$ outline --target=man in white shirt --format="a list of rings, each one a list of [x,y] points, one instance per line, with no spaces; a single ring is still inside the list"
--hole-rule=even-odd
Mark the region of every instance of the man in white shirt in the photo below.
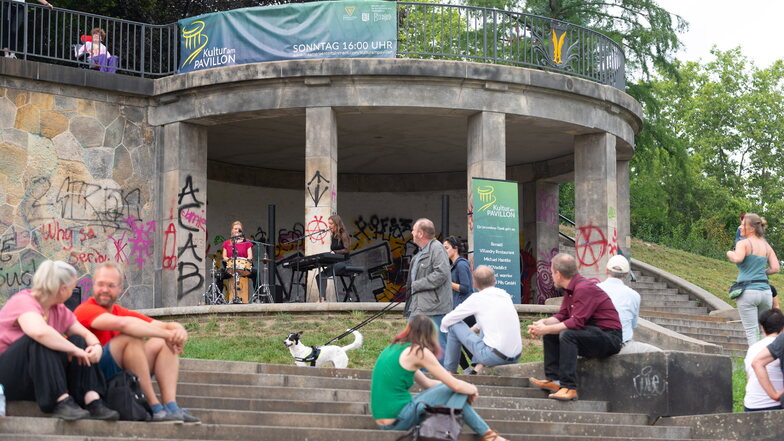
[[[480,291],[472,295],[441,320],[441,332],[448,332],[444,361],[444,366],[448,371],[456,372],[462,346],[472,353],[477,373],[484,366],[492,366],[517,363],[522,350],[522,343],[519,318],[511,297],[507,292],[495,286],[496,280],[492,268],[483,265],[476,268],[473,274],[474,285]],[[476,318],[476,325],[471,329],[461,320],[472,315]]]
[[[765,337],[748,348],[744,363],[747,376],[747,382],[744,400],[744,411],[754,411],[773,410],[782,409],[781,397],[784,390],[784,376],[779,358],[773,358],[770,347],[779,338],[784,327],[784,316],[780,310],[775,308],[763,312],[758,319]],[[774,393],[771,397],[763,384],[767,384]],[[758,355],[761,361],[756,364],[760,365],[755,370],[754,362]],[[762,363],[763,358],[768,362]]]

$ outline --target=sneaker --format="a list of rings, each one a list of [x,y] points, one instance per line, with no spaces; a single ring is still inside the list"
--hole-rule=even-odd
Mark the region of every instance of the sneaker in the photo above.
[[[554,392],[558,392],[561,388],[559,384],[548,379],[543,380],[539,380],[535,378],[531,377],[529,379],[529,383],[534,386],[546,391]]]
[[[186,423],[200,423],[201,421],[197,418],[190,414],[188,410],[180,408],[179,410],[171,414],[178,417],[182,421]]]
[[[52,415],[58,418],[69,421],[77,420],[86,418],[90,416],[90,412],[81,408],[71,396],[68,396],[67,398],[57,403],[54,408]]]
[[[97,399],[90,403],[86,407],[90,414],[89,419],[99,420],[114,421],[118,420],[120,416],[118,411],[108,408],[102,399]]]
[[[151,422],[176,422],[183,423],[183,417],[168,412],[164,409],[153,413]]]
[[[559,389],[559,391],[548,395],[549,398],[561,401],[575,401],[578,399],[578,395],[577,390],[564,387]]]

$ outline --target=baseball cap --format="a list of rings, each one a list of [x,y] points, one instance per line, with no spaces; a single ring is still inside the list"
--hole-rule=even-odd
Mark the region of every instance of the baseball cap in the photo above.
[[[617,273],[630,273],[630,266],[628,260],[624,256],[620,255],[615,255],[608,260],[606,268],[610,271]]]

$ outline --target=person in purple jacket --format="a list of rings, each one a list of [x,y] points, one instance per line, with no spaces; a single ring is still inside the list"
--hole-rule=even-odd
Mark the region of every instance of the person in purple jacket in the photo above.
[[[563,289],[564,295],[559,312],[548,318],[539,320],[528,326],[528,333],[534,337],[543,336],[545,380],[530,378],[530,383],[544,390],[552,392],[548,398],[565,401],[578,399],[576,376],[577,357],[595,358],[606,357],[617,353],[621,350],[622,336],[622,328],[617,311],[608,295],[593,282],[586,279],[578,274],[576,261],[573,256],[561,253],[552,258],[551,271],[555,287]]]

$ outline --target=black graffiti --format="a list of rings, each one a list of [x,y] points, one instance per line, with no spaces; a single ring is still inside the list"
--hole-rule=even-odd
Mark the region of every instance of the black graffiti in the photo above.
[[[31,182],[32,208],[53,207],[58,211],[61,219],[72,221],[80,226],[91,227],[101,227],[105,229],[130,229],[124,219],[131,218],[140,221],[141,202],[141,190],[137,188],[130,190],[119,188],[111,188],[100,185],[66,177],[58,189],[53,202],[46,202],[45,197],[53,187],[48,177],[42,176],[34,178]],[[29,220],[41,220],[49,217],[42,217]]]
[[[31,261],[32,268],[27,270],[19,270],[11,272],[3,272],[4,268],[0,267],[0,287],[4,286],[10,288],[15,288],[30,287],[32,284],[32,278],[37,269],[37,265],[35,261]]]
[[[193,232],[197,232],[199,231],[198,227],[183,223],[182,212],[187,209],[194,208],[200,208],[203,204],[196,198],[196,194],[201,190],[197,189],[194,189],[191,175],[187,175],[185,184],[178,195],[178,222],[180,227]],[[183,205],[183,200],[186,196],[190,196],[191,202]]]
[[[384,240],[397,239],[404,239],[407,232],[412,232],[412,219],[391,217],[381,217],[374,215],[367,221],[360,215],[355,223],[358,232],[353,234],[353,237],[358,240],[363,236],[369,240],[380,239]]]
[[[0,238],[0,263],[10,262],[13,257],[11,254],[18,251],[26,246],[26,244],[30,242],[31,236],[29,231],[25,231],[17,232],[15,227],[12,225]]]
[[[178,301],[192,292],[197,291],[203,286],[204,278],[200,273],[199,266],[191,262],[178,262],[178,284],[180,285],[178,290]],[[192,287],[186,291],[183,289],[184,282],[195,277],[199,280],[196,283],[191,285]],[[186,265],[191,271],[187,273],[184,272]]]
[[[188,238],[185,245],[179,248],[178,253],[178,259],[179,261],[186,250],[191,250],[192,255],[197,261],[201,262],[203,259],[198,255],[196,246],[193,241],[193,237],[192,233],[189,233]]]
[[[318,169],[314,175],[307,184],[308,192],[315,206],[318,206],[321,199],[324,194],[328,191],[329,187],[328,185],[324,186],[322,190],[321,185],[322,182],[328,183],[331,182],[322,176]],[[314,190],[310,188],[315,179],[316,183]]]

